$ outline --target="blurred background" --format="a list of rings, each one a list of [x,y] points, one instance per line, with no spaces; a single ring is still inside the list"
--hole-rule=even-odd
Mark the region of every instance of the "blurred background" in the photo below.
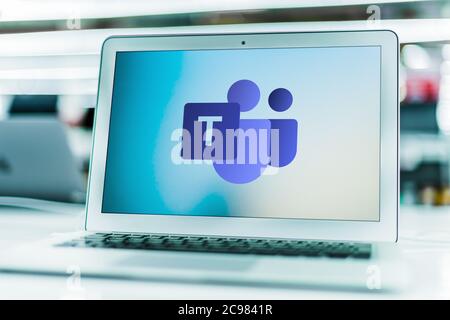
[[[159,0],[145,1],[81,0],[77,1],[59,0],[3,0],[0,5],[0,121],[25,116],[32,117],[44,115],[55,118],[64,125],[69,145],[78,165],[80,173],[86,178],[88,170],[96,96],[101,43],[107,36],[115,34],[142,34],[155,32],[193,30],[208,30],[208,26],[216,26],[217,30],[235,30],[240,26],[260,26],[300,30],[338,30],[350,28],[391,28],[399,33],[401,42],[401,59],[400,82],[401,104],[400,112],[401,130],[400,156],[401,170],[401,205],[450,206],[450,41],[450,1],[324,0],[293,1],[289,0],[225,0],[206,1],[192,0]]]

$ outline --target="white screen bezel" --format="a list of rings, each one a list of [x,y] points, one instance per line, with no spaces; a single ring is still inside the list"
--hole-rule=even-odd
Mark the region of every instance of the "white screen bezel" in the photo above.
[[[394,32],[387,30],[378,31],[356,31],[289,33],[220,34],[216,35],[182,35],[109,37],[104,43],[102,49],[97,105],[91,161],[85,229],[89,231],[158,233],[187,235],[192,234],[249,237],[362,241],[397,241],[398,191],[398,37]],[[102,213],[102,201],[107,152],[116,51],[127,51],[229,49],[349,46],[374,46],[381,46],[381,69],[380,158],[380,204],[379,221],[358,221],[261,218],[182,216],[143,214],[132,214]]]

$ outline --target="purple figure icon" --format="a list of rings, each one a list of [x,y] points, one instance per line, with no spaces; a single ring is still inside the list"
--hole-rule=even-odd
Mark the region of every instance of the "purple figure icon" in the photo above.
[[[297,143],[298,125],[296,119],[240,119],[240,113],[252,110],[258,103],[260,99],[260,91],[257,85],[249,80],[239,80],[232,84],[227,95],[228,102],[222,103],[187,103],[184,109],[182,147],[181,156],[186,159],[212,160],[215,171],[225,180],[232,183],[243,184],[256,180],[269,165],[275,167],[284,167],[293,161],[297,152]],[[293,100],[292,94],[286,89],[279,88],[270,93],[268,101],[269,105],[275,112],[283,112],[291,107]],[[208,138],[209,131],[213,132]]]
[[[278,132],[278,158],[273,162],[277,155],[272,154],[272,160],[270,165],[276,167],[283,167],[291,163],[295,158],[297,151],[298,122],[294,119],[270,119],[271,127],[273,133]],[[282,88],[274,89],[268,99],[269,106],[276,112],[283,112],[291,107],[293,100],[292,94],[286,89]]]
[[[234,163],[213,163],[216,172],[224,179],[232,183],[241,184],[248,183],[257,179],[264,171],[268,165],[276,167],[284,167],[294,160],[297,150],[297,137],[298,125],[296,119],[240,119],[236,136],[237,140],[237,153]],[[258,104],[260,97],[259,87],[253,82],[249,80],[239,80],[230,87],[228,94],[228,99],[229,103],[239,103],[241,112],[250,111]],[[269,105],[274,111],[281,112],[285,111],[291,106],[293,101],[292,94],[287,90],[282,87],[273,91],[269,97]],[[240,159],[245,157],[245,161],[239,161]]]
[[[240,119],[239,124],[239,128],[236,132],[236,149],[237,153],[235,159],[232,163],[228,162],[222,163],[213,163],[214,168],[218,174],[225,180],[232,183],[241,184],[247,183],[256,180],[262,173],[270,162],[269,154],[270,138],[270,121],[263,119]],[[232,85],[229,90],[227,96],[229,103],[238,103],[241,112],[251,111],[257,105],[260,99],[260,92],[258,86],[253,82],[249,80],[239,80]]]

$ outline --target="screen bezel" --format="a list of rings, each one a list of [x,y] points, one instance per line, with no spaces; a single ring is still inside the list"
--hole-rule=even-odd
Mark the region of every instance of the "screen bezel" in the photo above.
[[[394,32],[386,30],[381,31],[368,31],[281,33],[182,35],[111,37],[105,40],[102,49],[97,105],[91,161],[85,229],[91,231],[160,233],[190,235],[188,234],[220,236],[256,237],[288,239],[308,239],[366,241],[397,241],[398,189],[398,38]],[[142,51],[268,48],[352,46],[362,46],[381,46],[381,57],[380,156],[380,204],[379,221],[360,221],[260,218],[157,215],[153,214],[117,214],[101,213],[110,119],[116,52],[121,51]]]

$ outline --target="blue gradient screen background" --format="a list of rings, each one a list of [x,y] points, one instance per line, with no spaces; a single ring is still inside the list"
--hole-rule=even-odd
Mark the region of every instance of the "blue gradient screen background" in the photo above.
[[[380,46],[356,47],[166,51],[117,52],[102,209],[106,213],[289,218],[375,221],[379,219],[380,87]],[[173,131],[182,127],[184,105],[189,102],[226,102],[228,88],[239,79],[249,79],[258,84],[261,92],[261,100],[255,109],[241,114],[241,118],[254,119],[296,119],[299,125],[297,155],[293,162],[272,175],[263,175],[256,181],[240,185],[229,183],[218,176],[210,164],[174,164],[171,157],[173,148],[180,143],[171,139]],[[271,110],[267,102],[270,91],[280,87],[290,90],[294,100],[292,108],[280,113]]]

